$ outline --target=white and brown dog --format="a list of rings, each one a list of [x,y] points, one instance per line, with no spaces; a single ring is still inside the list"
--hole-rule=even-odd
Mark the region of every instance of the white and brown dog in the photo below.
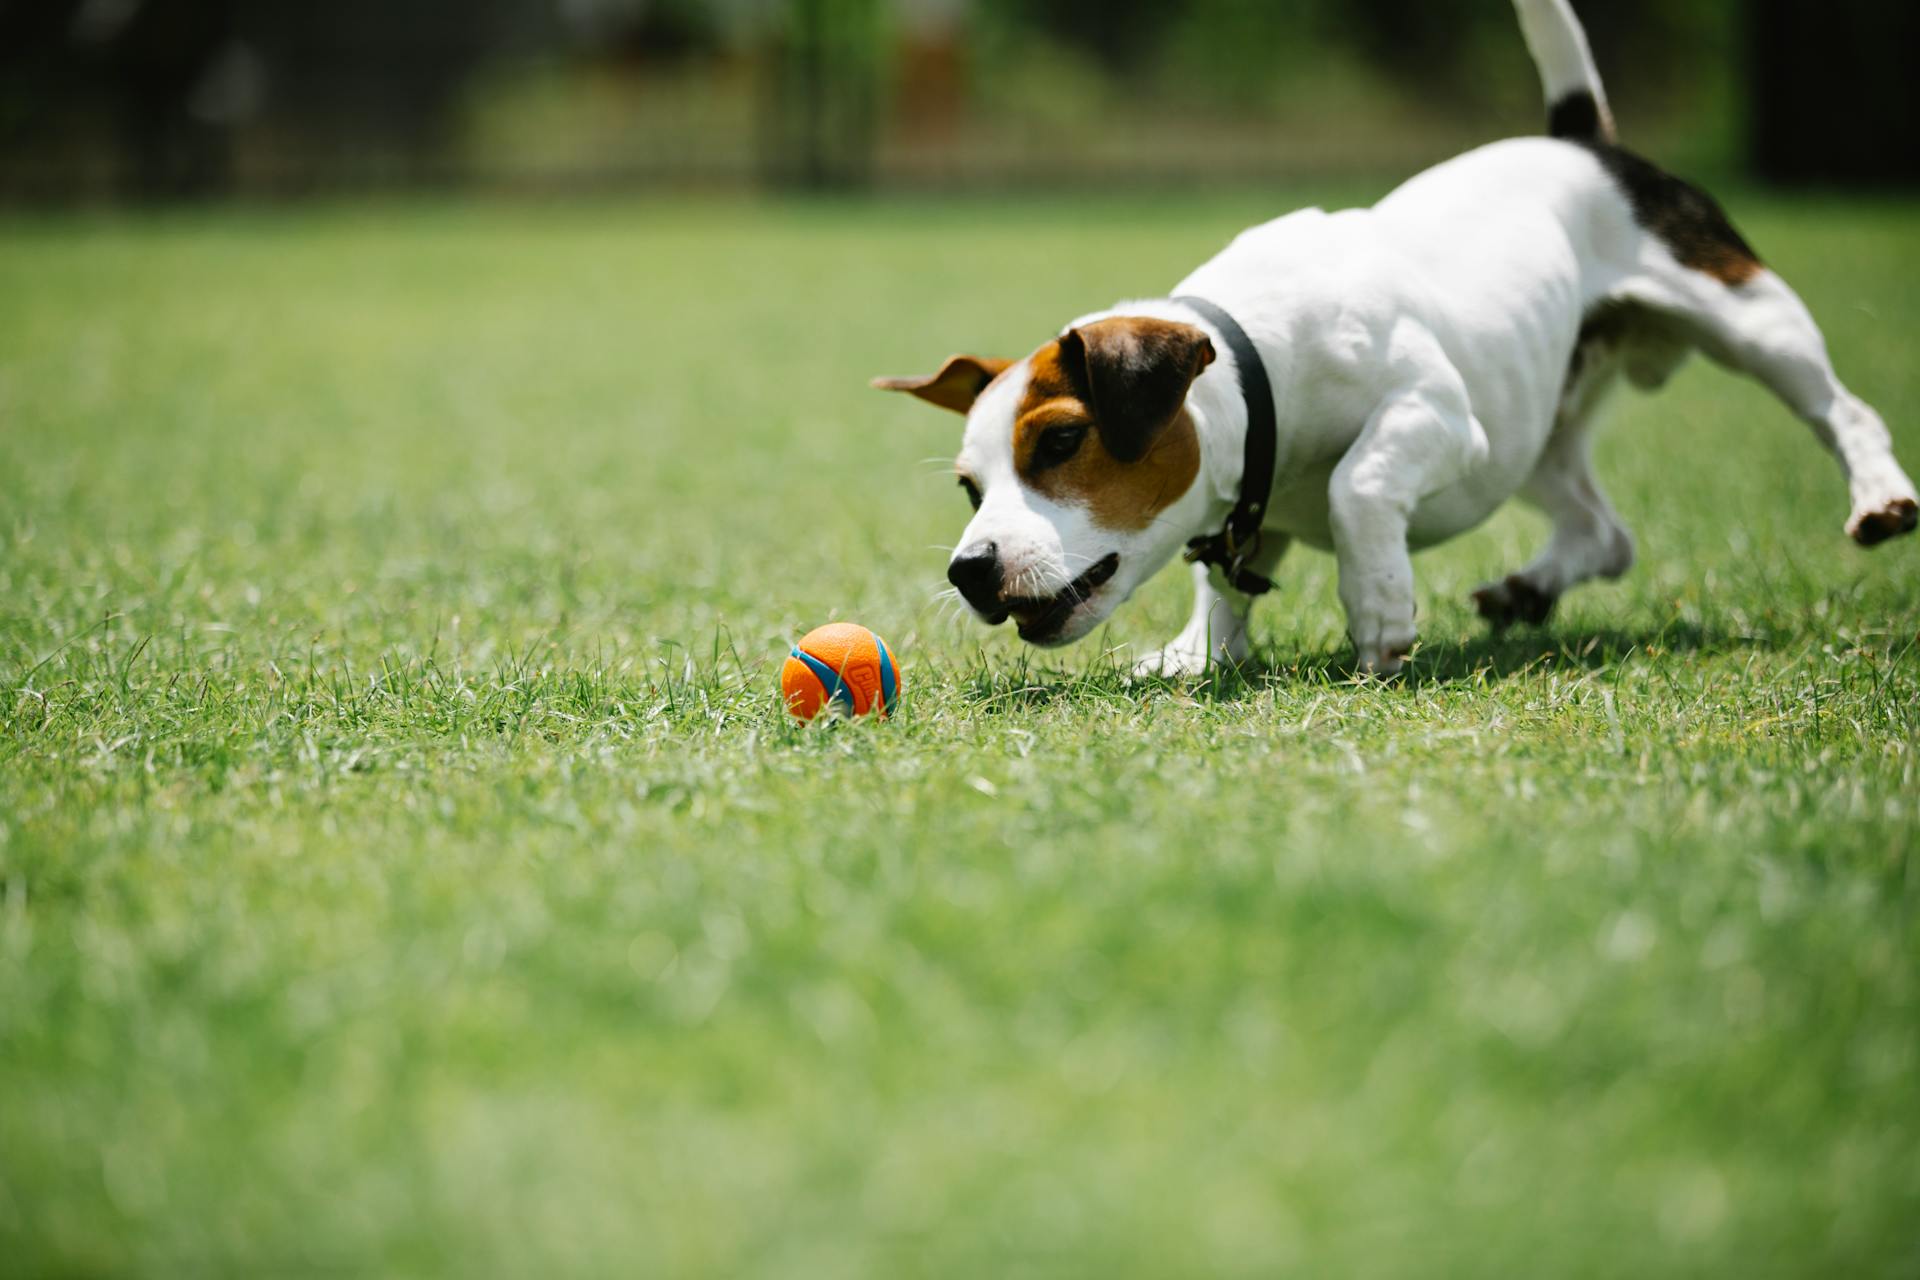
[[[1596,483],[1589,462],[1589,428],[1601,399],[1621,374],[1640,388],[1658,388],[1694,348],[1770,387],[1839,459],[1852,492],[1848,534],[1866,546],[1915,528],[1920,506],[1880,418],[1835,377],[1820,331],[1795,293],[1760,262],[1710,197],[1619,147],[1584,35],[1566,0],[1514,0],[1550,104],[1550,138],[1510,140],[1480,148],[1421,174],[1368,210],[1303,210],[1244,232],[1164,299],[1133,302],[1077,319],[1057,338],[1018,362],[956,355],[933,377],[877,381],[967,416],[956,470],[977,511],[951,557],[949,579],[990,624],[1013,617],[1023,640],[1053,646],[1081,638],[1189,542],[1198,599],[1189,625],[1140,669],[1175,675],[1246,657],[1246,610],[1292,539],[1333,551],[1359,668],[1384,675],[1400,669],[1416,638],[1411,552],[1476,526],[1518,492],[1553,520],[1550,542],[1531,564],[1475,593],[1480,611],[1496,624],[1544,620],[1558,596],[1584,579],[1621,575],[1634,559],[1634,542]]]

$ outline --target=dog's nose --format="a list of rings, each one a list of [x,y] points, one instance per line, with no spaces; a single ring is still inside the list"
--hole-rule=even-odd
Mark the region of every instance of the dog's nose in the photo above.
[[[1005,620],[1006,613],[999,603],[1002,583],[1002,568],[996,543],[978,542],[961,549],[950,561],[947,577],[968,603],[995,624]]]

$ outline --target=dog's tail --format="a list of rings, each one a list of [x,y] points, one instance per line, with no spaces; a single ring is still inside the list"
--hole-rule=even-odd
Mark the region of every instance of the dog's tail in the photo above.
[[[1525,41],[1537,66],[1549,108],[1549,133],[1555,137],[1579,141],[1615,142],[1614,121],[1584,31],[1568,0],[1514,0]]]

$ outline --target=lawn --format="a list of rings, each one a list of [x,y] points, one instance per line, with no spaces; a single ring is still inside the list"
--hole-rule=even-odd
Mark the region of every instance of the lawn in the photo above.
[[[1350,681],[1330,560],[1298,552],[1255,617],[1255,666],[1209,683],[1128,683],[1127,653],[1170,636],[1188,606],[1184,574],[1170,571],[1079,648],[1036,655],[934,599],[967,505],[946,471],[958,420],[864,387],[871,374],[923,372],[954,349],[1024,352],[1080,311],[1166,287],[1245,223],[1301,202],[1366,194],[1304,189],[1208,199],[462,206],[409,202],[109,218],[17,218],[0,225],[0,1260],[6,1274],[752,1275],[1913,1276],[1920,1259],[1920,542],[1862,552],[1844,539],[1845,488],[1806,430],[1756,388],[1696,364],[1662,398],[1623,400],[1599,465],[1643,552],[1629,578],[1571,596],[1550,628],[1489,639],[1466,593],[1532,554],[1543,522],[1519,511],[1418,560],[1423,646],[1405,682]],[[1809,299],[1847,376],[1920,465],[1920,205],[1733,197],[1742,229]],[[902,660],[906,703],[887,723],[790,724],[775,691],[788,640],[835,617],[873,625]]]

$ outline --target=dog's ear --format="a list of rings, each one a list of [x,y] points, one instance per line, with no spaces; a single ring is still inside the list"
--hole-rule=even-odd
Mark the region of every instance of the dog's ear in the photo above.
[[[917,378],[875,378],[871,385],[878,389],[906,392],[935,405],[964,415],[968,413],[981,391],[1002,371],[1011,365],[1013,361],[955,354],[932,376]]]
[[[1142,317],[1120,317],[1095,322],[1069,330],[1059,340],[1063,365],[1080,384],[1107,451],[1124,463],[1143,458],[1156,435],[1172,422],[1182,407],[1193,380],[1216,358],[1211,342],[1202,330],[1189,324]]]

